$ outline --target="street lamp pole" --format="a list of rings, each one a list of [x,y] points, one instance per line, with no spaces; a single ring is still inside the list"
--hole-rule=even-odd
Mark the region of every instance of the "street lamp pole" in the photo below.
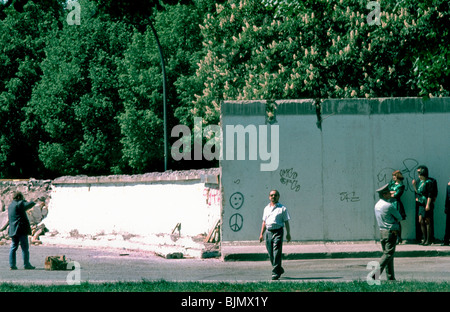
[[[151,20],[150,21],[150,26],[155,37],[159,52],[160,56],[162,70],[163,82],[163,110],[164,132],[164,171],[167,171],[168,167],[168,149],[167,128],[167,112],[166,114],[167,106],[167,98],[166,79],[165,64],[164,60],[163,53],[156,31]]]

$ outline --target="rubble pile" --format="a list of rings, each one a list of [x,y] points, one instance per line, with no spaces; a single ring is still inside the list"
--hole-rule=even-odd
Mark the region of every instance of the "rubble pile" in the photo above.
[[[39,240],[39,236],[43,235],[48,231],[43,223],[41,223],[48,213],[48,207],[50,199],[52,180],[40,180],[30,179],[28,180],[0,180],[0,245],[9,244],[10,242],[9,232],[8,207],[13,200],[14,192],[21,191],[27,201],[33,201],[37,203],[34,207],[27,211],[27,215],[31,226],[32,231],[31,244],[39,244],[43,243]],[[40,202],[45,202],[44,206],[39,205]]]

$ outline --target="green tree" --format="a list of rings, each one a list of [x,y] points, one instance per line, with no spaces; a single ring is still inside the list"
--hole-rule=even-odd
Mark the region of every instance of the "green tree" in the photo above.
[[[93,175],[110,173],[120,167],[121,152],[120,129],[116,117],[123,109],[118,93],[117,58],[121,57],[129,42],[132,32],[131,28],[124,23],[111,21],[102,15],[94,16],[95,8],[94,4],[88,1],[81,1],[81,25],[70,25],[64,21],[62,29],[54,29],[45,49],[46,57],[41,65],[42,75],[40,82],[36,85],[26,110],[27,118],[24,127],[28,133],[39,133],[40,138],[38,154],[45,168],[56,174],[86,174]]]
[[[266,1],[263,5],[257,0],[229,0],[224,5],[218,4],[214,14],[207,15],[201,26],[204,52],[195,76],[190,81],[195,94],[191,112],[194,116],[202,116],[212,123],[218,123],[221,101],[230,99],[235,100],[268,99],[376,97],[407,96],[447,96],[449,92],[449,50],[445,43],[450,39],[446,27],[449,16],[448,2],[443,0],[429,1],[419,5],[414,1],[381,1],[380,25],[367,22],[371,9],[367,7],[368,1],[354,0],[326,1]]]
[[[119,65],[119,93],[125,109],[118,117],[122,135],[121,142],[123,146],[123,160],[131,167],[133,172],[142,172],[161,169],[163,156],[162,99],[161,69],[158,55],[155,51],[155,43],[151,30],[142,34],[135,32],[132,41]]]
[[[162,75],[160,58],[155,38],[151,28],[147,27],[143,33],[137,31],[120,65],[120,95],[126,110],[119,116],[122,132],[123,154],[124,160],[132,168],[133,172],[142,172],[154,170],[162,170],[163,149],[163,102]],[[203,2],[198,5],[188,4],[164,5],[162,9],[152,16],[154,27],[158,33],[165,58],[167,77],[167,120],[170,137],[170,129],[181,122],[187,125],[193,125],[192,116],[189,111],[190,105],[188,98],[192,96],[191,90],[183,88],[191,85],[185,83],[195,72],[202,48],[202,38],[197,26],[203,21],[202,11],[210,8]],[[184,169],[192,167],[204,167],[212,164],[204,162],[196,162],[182,163],[170,162],[170,169]]]
[[[0,134],[0,177],[7,178],[19,178],[39,175],[44,173],[35,152],[39,138],[39,134],[28,134],[22,127],[22,123],[25,119],[24,110],[31,96],[32,89],[40,79],[42,72],[40,68],[40,63],[45,57],[44,49],[47,36],[52,28],[57,27],[57,21],[60,12],[47,6],[48,2],[36,3],[30,1],[19,8],[20,12],[9,2],[1,6],[0,23],[0,71],[1,75],[0,92],[0,121],[1,125]]]

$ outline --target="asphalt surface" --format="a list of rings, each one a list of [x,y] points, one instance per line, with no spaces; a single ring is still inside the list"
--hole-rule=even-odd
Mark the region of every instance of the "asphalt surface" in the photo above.
[[[30,246],[31,263],[36,266],[36,270],[24,270],[20,248],[17,254],[17,265],[19,269],[15,271],[10,271],[8,261],[9,245],[0,246],[0,281],[25,284],[64,284],[87,281],[92,282],[138,281],[147,280],[190,281],[216,282],[220,281],[233,282],[264,281],[270,280],[271,274],[269,261],[224,261],[216,258],[208,259],[165,259],[150,252],[108,248],[88,248],[61,246]],[[368,264],[379,259],[375,257],[353,258],[331,258],[292,260],[284,260],[283,265],[286,272],[280,280],[281,282],[298,281],[342,281],[365,280],[371,269]],[[442,281],[450,281],[450,257],[446,256],[396,257],[395,262],[396,276],[398,280]],[[77,262],[80,266],[73,271],[48,271],[44,269],[45,257],[52,255],[64,255],[69,259]],[[381,280],[386,278],[382,275]]]

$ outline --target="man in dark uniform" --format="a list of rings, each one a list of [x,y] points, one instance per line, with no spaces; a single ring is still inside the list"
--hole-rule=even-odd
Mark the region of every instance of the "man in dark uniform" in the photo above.
[[[9,228],[9,236],[11,237],[12,241],[9,257],[9,262],[11,270],[17,270],[16,263],[16,252],[19,246],[21,246],[24,264],[24,268],[28,270],[36,268],[29,263],[29,250],[28,235],[31,235],[31,227],[26,212],[36,204],[33,201],[29,202],[25,201],[23,194],[20,192],[15,192],[12,203],[8,206]]]
[[[444,239],[443,246],[448,246],[450,242],[450,181],[447,185],[446,193],[445,206],[446,222]]]

